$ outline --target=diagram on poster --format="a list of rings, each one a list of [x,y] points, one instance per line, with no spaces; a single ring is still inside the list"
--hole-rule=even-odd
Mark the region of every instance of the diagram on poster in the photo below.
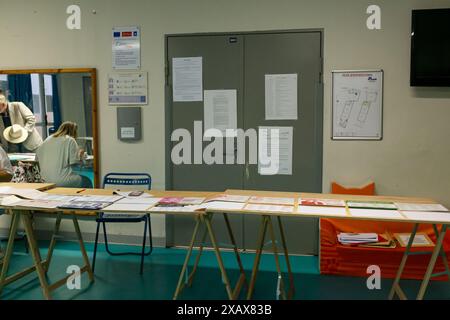
[[[337,71],[333,72],[333,139],[369,139],[378,140],[382,138],[382,107],[383,71]]]

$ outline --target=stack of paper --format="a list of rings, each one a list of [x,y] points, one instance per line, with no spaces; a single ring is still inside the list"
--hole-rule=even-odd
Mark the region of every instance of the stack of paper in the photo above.
[[[244,210],[252,211],[273,212],[293,213],[294,209],[294,207],[293,206],[275,205],[253,204],[247,204],[247,205]]]
[[[397,206],[399,210],[408,211],[437,211],[448,212],[449,210],[445,207],[440,204],[430,204],[410,203],[395,203]]]
[[[14,195],[22,198],[36,200],[46,196],[46,194],[40,191],[33,189],[21,188],[17,188],[6,186],[2,187],[0,187],[0,195]]]
[[[349,208],[361,208],[378,209],[391,210],[395,210],[398,208],[397,207],[394,203],[390,202],[370,201],[347,201],[347,204]]]
[[[245,202],[250,198],[249,196],[241,195],[228,195],[225,194],[221,195],[208,199],[207,202],[212,201],[217,201],[236,202],[240,202],[244,203]]]
[[[336,199],[326,199],[306,198],[303,198],[299,199],[299,205],[310,206],[328,206],[343,207],[345,206],[345,202],[344,200]]]
[[[338,236],[338,241],[343,244],[356,244],[367,243],[378,242],[378,234],[374,233],[339,233]]]
[[[249,200],[248,202],[252,203],[269,204],[288,205],[294,205],[295,198],[273,197],[266,197],[252,196]]]

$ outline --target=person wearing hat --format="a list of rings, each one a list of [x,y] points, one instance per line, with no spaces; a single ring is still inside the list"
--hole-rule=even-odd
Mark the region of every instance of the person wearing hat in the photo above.
[[[7,151],[11,152],[9,143],[14,144],[22,143],[22,146],[30,152],[34,152],[42,143],[42,137],[35,128],[36,118],[29,108],[23,102],[9,102],[3,92],[0,92],[0,129],[3,133],[0,137],[2,147]]]

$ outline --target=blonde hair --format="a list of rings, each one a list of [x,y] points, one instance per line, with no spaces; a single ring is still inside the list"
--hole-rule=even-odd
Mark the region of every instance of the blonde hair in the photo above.
[[[77,125],[75,122],[67,121],[65,122],[63,122],[58,129],[52,136],[54,137],[58,137],[68,135],[75,139],[77,138]]]

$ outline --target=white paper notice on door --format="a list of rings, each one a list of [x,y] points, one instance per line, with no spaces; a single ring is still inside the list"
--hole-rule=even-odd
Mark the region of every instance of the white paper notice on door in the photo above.
[[[293,147],[293,127],[259,127],[258,136],[258,173],[261,175],[292,175]]]
[[[202,62],[202,57],[183,57],[181,58],[172,58],[172,67],[173,81],[172,85],[173,89],[173,102],[182,102],[203,101]]]
[[[218,130],[221,132],[223,136],[236,136],[235,131],[232,133],[225,131],[228,129],[237,129],[237,90],[204,90],[204,128],[206,137],[213,137],[220,136],[217,131]],[[208,130],[210,129],[217,129],[217,130]]]
[[[297,94],[298,74],[265,74],[265,120],[298,120],[298,96]]]

